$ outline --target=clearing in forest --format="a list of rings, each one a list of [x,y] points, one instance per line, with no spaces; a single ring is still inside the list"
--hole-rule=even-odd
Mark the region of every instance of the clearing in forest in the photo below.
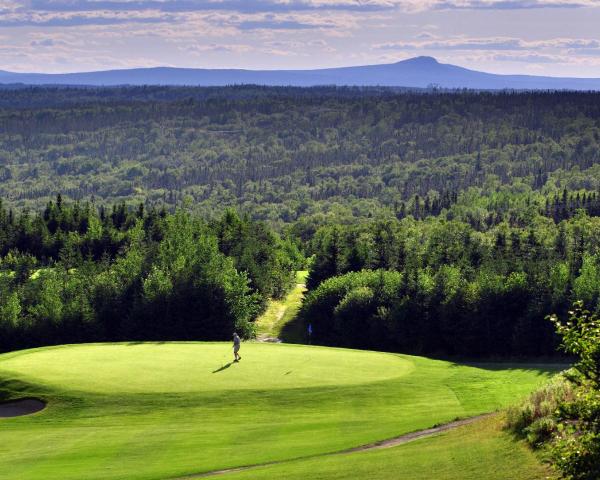
[[[298,271],[296,274],[296,280],[295,285],[285,298],[278,300],[271,300],[264,314],[256,321],[257,331],[257,339],[260,341],[269,341],[276,342],[282,340],[292,343],[302,343],[304,336],[304,332],[302,327],[294,322],[306,290],[306,279],[308,275],[308,271]],[[281,333],[285,328],[285,333]]]

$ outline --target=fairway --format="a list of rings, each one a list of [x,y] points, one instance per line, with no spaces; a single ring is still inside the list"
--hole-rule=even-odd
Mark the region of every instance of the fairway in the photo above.
[[[265,480],[283,478],[287,480],[341,480],[358,478],[364,480],[540,480],[548,480],[556,478],[549,467],[541,464],[532,451],[522,442],[515,442],[509,433],[502,431],[502,416],[495,416],[438,436],[423,439],[391,449],[321,457],[306,460],[294,461],[227,474],[227,480]]]
[[[463,417],[495,410],[516,401],[548,378],[552,369],[526,365],[490,365],[468,366],[410,356],[339,349],[277,344],[244,343],[240,352],[243,358],[239,364],[231,364],[231,345],[223,343],[146,343],[138,344],[101,344],[52,347],[0,355],[0,390],[11,392],[12,397],[36,396],[49,402],[46,409],[31,416],[0,420],[0,479],[162,479],[226,468],[313,456],[365,444]]]

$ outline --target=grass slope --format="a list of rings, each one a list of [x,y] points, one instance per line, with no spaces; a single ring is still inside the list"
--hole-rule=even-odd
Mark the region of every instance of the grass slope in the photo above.
[[[219,343],[147,343],[135,344],[80,345],[29,350],[0,356],[0,388],[14,396],[39,396],[50,401],[47,409],[33,416],[0,420],[0,479],[157,479],[244,465],[296,458],[331,452],[432,426],[462,416],[469,416],[503,407],[529,392],[548,377],[549,369],[536,366],[508,365],[467,366],[409,356],[304,346],[253,343],[242,345],[242,363],[230,365],[231,345]]]
[[[332,456],[307,460],[293,461],[285,464],[258,468],[239,473],[232,473],[225,476],[229,480],[257,480],[283,478],[287,480],[336,480],[356,478],[363,480],[432,480],[538,480],[555,478],[549,467],[542,465],[532,451],[522,442],[517,442],[507,433],[502,430],[502,417],[496,416],[431,438],[427,438],[389,449]]]
[[[284,327],[294,320],[302,302],[306,288],[306,279],[308,275],[308,271],[298,271],[296,274],[296,285],[283,300],[271,300],[266,311],[256,322],[257,328],[257,333],[259,338],[270,337],[279,338]],[[302,338],[303,331],[297,331],[298,341]]]

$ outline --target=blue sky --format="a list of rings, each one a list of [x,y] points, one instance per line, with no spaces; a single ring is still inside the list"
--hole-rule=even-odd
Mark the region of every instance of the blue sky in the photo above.
[[[491,72],[600,77],[600,0],[0,0],[0,70],[48,72],[66,72],[152,66],[168,66],[222,68],[298,69],[393,62],[419,55],[431,55],[442,61]]]

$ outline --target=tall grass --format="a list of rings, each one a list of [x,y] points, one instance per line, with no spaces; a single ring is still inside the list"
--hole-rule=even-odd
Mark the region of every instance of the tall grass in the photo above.
[[[506,427],[516,434],[527,439],[532,446],[538,447],[551,438],[552,434],[556,432],[557,428],[556,414],[560,404],[576,399],[572,383],[567,380],[564,375],[558,375],[548,384],[534,392],[522,404],[508,408],[507,414]]]

